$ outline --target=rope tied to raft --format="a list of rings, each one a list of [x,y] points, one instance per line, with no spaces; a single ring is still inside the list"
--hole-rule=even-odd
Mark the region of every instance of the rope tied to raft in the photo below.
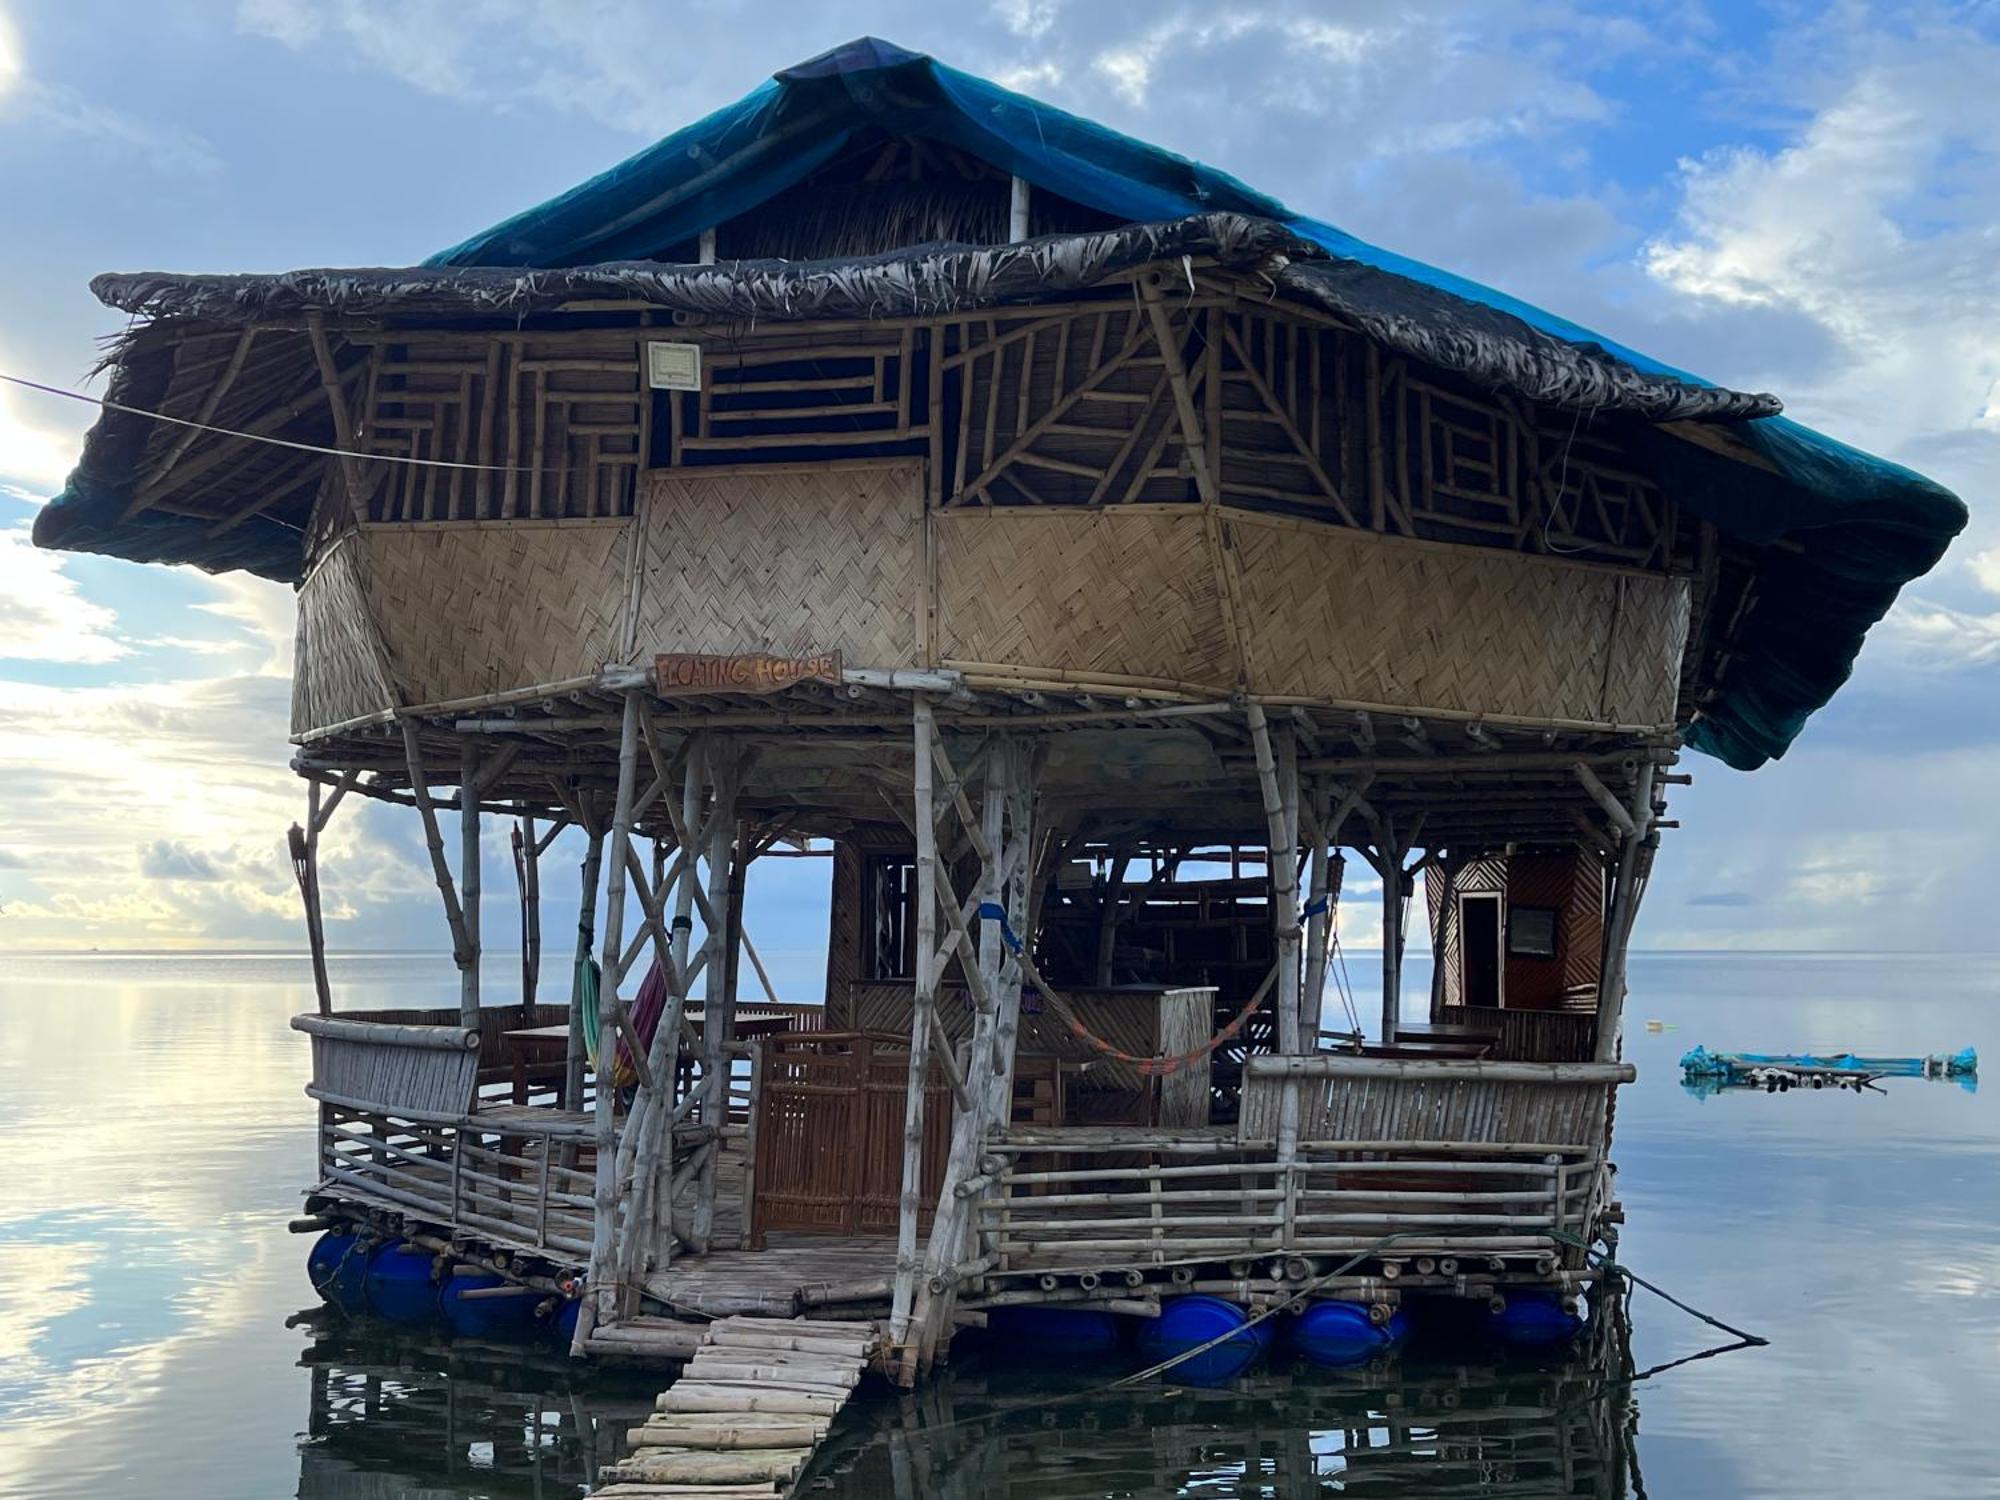
[[[1113,1390],[1147,1380],[1235,1339],[1254,1326],[1296,1305],[1324,1285],[1396,1242],[1408,1238],[1438,1239],[1436,1231],[1414,1230],[1393,1233],[1357,1252],[1333,1270],[1304,1283],[1291,1297],[1258,1310],[1241,1325],[1155,1365],[1113,1382],[1104,1389]],[[1589,1260],[1655,1294],[1682,1311],[1754,1348],[1768,1346],[1771,1340],[1737,1328],[1678,1299],[1655,1284],[1640,1277],[1580,1237],[1552,1227],[1545,1232],[1556,1241],[1582,1249]]]

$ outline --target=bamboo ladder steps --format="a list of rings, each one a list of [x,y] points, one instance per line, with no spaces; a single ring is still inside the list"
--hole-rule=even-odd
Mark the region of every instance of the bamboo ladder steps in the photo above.
[[[633,1453],[603,1473],[604,1484],[592,1496],[615,1500],[674,1495],[690,1500],[786,1495],[855,1388],[877,1346],[876,1330],[869,1324],[741,1315],[710,1323],[682,1376],[657,1398],[655,1413],[627,1434]]]

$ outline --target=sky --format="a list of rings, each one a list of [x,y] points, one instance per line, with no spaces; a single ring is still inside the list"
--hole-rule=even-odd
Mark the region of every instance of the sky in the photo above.
[[[1793,416],[1934,476],[1971,504],[1970,531],[1873,634],[1851,682],[1784,760],[1748,776],[1692,755],[1636,939],[1640,947],[1991,951],[2000,859],[2000,504],[2000,5],[1415,0],[1194,5],[1165,0],[961,0],[961,4],[695,0],[0,0],[0,372],[79,389],[120,319],[92,299],[87,278],[103,270],[274,271],[306,266],[407,264],[580,181],[818,50],[870,32],[1216,165],[1363,238],[1488,282],[1731,387],[1778,392]],[[303,786],[286,771],[292,599],[281,585],[33,550],[28,527],[75,461],[91,408],[0,385],[0,947],[296,947],[301,932],[283,831],[303,810]],[[447,941],[413,815],[351,798],[328,831],[321,874],[334,948],[439,947]],[[787,986],[813,985],[823,924],[823,863],[781,860],[755,874],[747,926]],[[1379,937],[1368,883],[1355,878],[1341,928],[1356,948]],[[551,873],[550,933],[574,919]],[[496,839],[488,891],[513,885]]]

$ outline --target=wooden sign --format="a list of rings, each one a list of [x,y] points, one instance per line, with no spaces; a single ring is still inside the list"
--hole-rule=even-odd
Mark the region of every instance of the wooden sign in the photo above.
[[[717,693],[773,694],[802,682],[812,681],[838,685],[843,681],[840,651],[834,651],[790,659],[761,653],[722,655],[674,653],[655,656],[655,690],[661,697]]]

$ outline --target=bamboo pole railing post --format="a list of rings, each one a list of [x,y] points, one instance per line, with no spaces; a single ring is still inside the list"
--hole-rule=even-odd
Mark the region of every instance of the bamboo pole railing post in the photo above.
[[[482,889],[479,758],[474,741],[467,739],[460,748],[460,832],[461,838],[460,899],[467,958],[461,966],[461,1024],[471,1029],[479,1025],[481,932],[480,919]]]
[[[622,1316],[623,1290],[611,1277],[617,1258],[618,1205],[616,1104],[617,976],[623,941],[623,921],[637,773],[642,689],[627,690],[622,713],[618,778],[611,829],[610,864],[600,962],[600,1023],[596,1064],[595,1121],[596,1158],[593,1203],[594,1223],[589,1278],[592,1293],[580,1313],[572,1352],[581,1354],[593,1321],[613,1322]]]
[[[604,828],[594,817],[586,827],[586,847],[580,870],[580,894],[577,938],[573,963],[565,1063],[563,1107],[571,1111],[581,1110],[587,1047],[584,1032],[581,988],[584,962],[591,956],[598,891],[603,868]]]
[[[899,1361],[908,1349],[919,1272],[918,1235],[922,1206],[922,1153],[926,1085],[935,1022],[937,879],[936,814],[931,743],[934,733],[934,714],[928,698],[920,694],[913,697],[913,829],[916,843],[915,908],[917,956],[910,1053],[906,1088],[901,1189],[899,1198],[896,1267],[892,1295],[889,1343]]]

